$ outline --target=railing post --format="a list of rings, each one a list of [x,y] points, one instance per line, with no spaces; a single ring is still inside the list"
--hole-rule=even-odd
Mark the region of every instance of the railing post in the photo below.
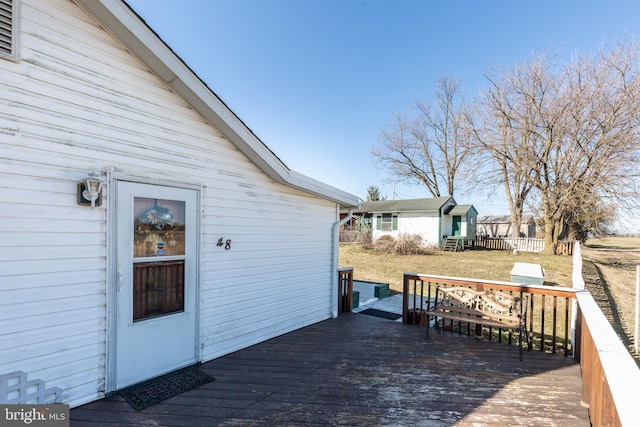
[[[353,267],[347,267],[338,269],[338,314],[352,311],[353,299]]]
[[[403,289],[402,312],[402,321],[404,325],[408,323],[409,289],[409,280],[410,280],[409,276],[416,276],[416,273],[409,273],[405,272],[403,275]]]
[[[425,289],[425,284],[421,277],[415,273],[405,273],[403,275],[403,288],[402,311],[402,318],[403,324],[411,324],[419,326],[424,326],[425,319],[424,314],[428,311],[430,302],[427,302],[427,308],[424,307]],[[427,297],[429,297],[430,291],[430,283],[427,287]],[[410,305],[410,298],[414,299]],[[420,283],[420,289],[418,289],[418,283]]]
[[[572,287],[576,290],[585,290],[585,284],[583,276],[583,269],[582,250],[579,241],[575,246],[572,252],[572,263],[573,267],[572,272]],[[578,312],[578,308],[577,299],[573,299],[572,304],[571,329],[572,327],[571,335],[573,354],[574,358],[579,358],[579,352],[580,338],[578,329],[580,325],[577,318]]]

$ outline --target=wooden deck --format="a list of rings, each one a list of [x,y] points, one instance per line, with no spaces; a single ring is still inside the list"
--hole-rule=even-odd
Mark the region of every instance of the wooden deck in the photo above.
[[[581,379],[579,366],[573,359],[538,352],[524,353],[524,362],[519,360],[517,347],[448,333],[441,334],[431,333],[428,342],[424,337],[424,329],[362,314],[348,313],[203,364],[200,369],[215,377],[215,381],[138,412],[118,395],[72,409],[71,426],[117,425],[122,426],[318,426],[337,425],[360,426],[514,426],[589,426],[588,411],[581,404]]]

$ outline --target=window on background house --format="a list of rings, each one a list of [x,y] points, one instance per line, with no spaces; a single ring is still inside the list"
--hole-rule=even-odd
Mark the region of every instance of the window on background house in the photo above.
[[[376,217],[376,229],[382,231],[394,231],[398,229],[398,216],[393,214],[383,214]]]
[[[19,0],[0,0],[0,57],[2,57],[16,60],[18,57],[17,50],[18,52],[19,18]]]

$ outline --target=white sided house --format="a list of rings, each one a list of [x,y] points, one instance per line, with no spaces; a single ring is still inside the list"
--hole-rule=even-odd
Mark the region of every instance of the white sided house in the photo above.
[[[339,210],[357,206],[358,198],[289,170],[122,0],[0,0],[0,229],[0,377],[17,371],[61,390],[60,400],[74,407],[102,397],[110,392],[193,363],[210,360],[265,340],[337,315],[337,236]],[[0,404],[12,398],[5,393]]]
[[[403,235],[417,235],[421,237],[423,245],[427,247],[440,246],[445,237],[452,236],[469,241],[475,240],[475,224],[478,213],[472,205],[458,205],[452,196],[443,197],[400,200],[391,200],[362,202],[356,214],[365,219],[372,231],[372,237],[374,241],[383,236],[388,235],[396,239]]]
[[[491,237],[512,237],[512,230],[511,215],[492,215],[490,216],[479,216],[477,223],[477,233],[484,236]],[[519,237],[528,238],[536,238],[536,224],[535,219],[531,216],[523,216],[519,232]]]

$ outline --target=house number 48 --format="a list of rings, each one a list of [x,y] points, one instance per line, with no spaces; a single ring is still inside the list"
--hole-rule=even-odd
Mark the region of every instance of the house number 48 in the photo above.
[[[228,239],[225,241],[223,237],[220,237],[217,243],[217,246],[221,247],[223,246],[225,250],[229,250],[231,247],[231,241],[232,240]]]

